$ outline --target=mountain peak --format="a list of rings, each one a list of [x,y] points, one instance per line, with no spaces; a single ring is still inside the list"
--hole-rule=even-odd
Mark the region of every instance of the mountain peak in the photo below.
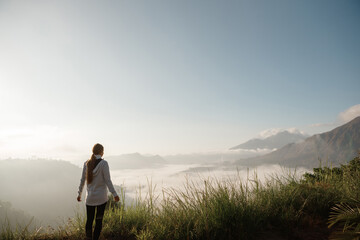
[[[283,132],[293,134],[306,135],[306,134],[298,129],[294,128],[280,129],[282,128],[272,128],[265,130],[259,133],[260,134],[256,137],[254,138],[259,139],[265,139],[272,136],[276,135]]]
[[[299,131],[283,130],[276,130],[276,132],[271,130],[272,134],[268,134],[266,138],[255,138],[234,147],[230,148],[230,150],[245,149],[277,149],[282,147],[290,143],[295,143],[304,140],[309,135],[306,135]],[[263,133],[266,131],[262,132]]]
[[[328,132],[317,134],[305,139],[303,142],[293,144],[289,144],[277,150],[262,156],[247,160],[256,165],[263,164],[279,164],[289,166],[294,166],[315,167],[319,166],[319,158],[326,164],[338,165],[350,160],[355,157],[360,149],[360,117],[356,117],[351,121]]]

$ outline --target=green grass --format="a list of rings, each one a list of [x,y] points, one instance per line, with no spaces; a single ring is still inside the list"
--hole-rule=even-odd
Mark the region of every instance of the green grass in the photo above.
[[[357,239],[359,230],[360,168],[360,160],[358,156],[348,164],[337,168],[320,168],[314,169],[314,173],[305,175],[299,179],[290,174],[284,177],[274,176],[263,183],[255,177],[244,182],[239,179],[229,179],[221,182],[215,178],[205,179],[200,185],[190,181],[186,182],[183,190],[173,189],[163,189],[163,196],[155,196],[150,182],[149,187],[149,193],[145,199],[138,198],[133,205],[127,206],[109,201],[104,217],[102,239],[152,239],[156,240],[167,239],[266,239],[269,233],[284,239],[304,239],[304,232],[318,234],[324,238],[344,238],[348,236]],[[14,231],[9,228],[5,228],[0,235],[1,239],[84,239],[85,217],[78,214],[75,218],[71,219],[62,227],[55,229],[38,230],[33,232],[25,231],[21,229]],[[125,195],[123,191],[121,202],[125,203]]]

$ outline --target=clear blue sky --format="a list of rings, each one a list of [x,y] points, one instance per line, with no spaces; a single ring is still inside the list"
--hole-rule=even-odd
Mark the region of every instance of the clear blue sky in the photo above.
[[[312,133],[323,130],[308,126],[318,123],[334,123],[340,112],[360,103],[360,1],[338,0],[209,1],[40,1],[0,1],[0,107],[2,111],[0,122],[0,146],[3,150],[0,158],[12,155],[34,155],[61,156],[63,152],[88,153],[95,142],[102,142],[111,154],[134,152],[159,154],[205,151],[225,149],[249,139],[265,129],[294,127]]]

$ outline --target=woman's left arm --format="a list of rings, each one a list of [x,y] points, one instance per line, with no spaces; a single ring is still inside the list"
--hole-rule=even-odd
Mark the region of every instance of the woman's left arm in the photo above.
[[[107,162],[105,161],[104,165],[103,174],[105,182],[109,190],[113,195],[114,197],[118,197],[118,196],[115,189],[114,188],[113,184],[112,183],[110,175],[109,166]]]

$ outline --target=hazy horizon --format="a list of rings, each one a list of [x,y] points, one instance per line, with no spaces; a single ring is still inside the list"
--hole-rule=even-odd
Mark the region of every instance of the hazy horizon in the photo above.
[[[105,145],[105,157],[124,155],[136,153],[146,156],[151,156],[158,155],[165,157],[188,155],[232,155],[236,154],[241,158],[264,154],[277,149],[246,149],[230,150],[230,148],[251,139],[263,139],[275,135],[281,131],[285,131],[310,136],[314,134],[319,134],[333,129],[354,119],[355,117],[360,116],[360,104],[357,104],[338,114],[335,121],[328,121],[327,123],[319,124],[314,124],[313,128],[319,130],[310,134],[300,129],[294,128],[272,128],[259,132],[252,137],[242,142],[238,142],[224,149],[209,149],[205,151],[175,152],[167,153],[169,152],[143,152],[139,151],[127,152],[120,152],[116,149],[109,149]],[[89,148],[88,153],[84,152],[73,152],[69,145],[69,152],[65,151],[61,153],[51,150],[52,154],[44,151],[39,151],[38,155],[33,153],[28,153],[19,147],[17,146],[12,146],[9,144],[11,147],[15,147],[23,152],[22,154],[14,153],[17,150],[11,150],[7,154],[5,149],[0,156],[0,160],[15,158],[13,159],[36,159],[40,158],[52,160],[63,160],[71,162],[79,166],[87,159],[91,156],[91,145]],[[4,140],[12,140],[11,138],[16,138],[17,133],[12,133],[9,131],[2,131],[1,133]],[[29,133],[29,136],[25,136],[27,140],[32,139],[31,134],[34,134],[35,138],[44,136],[36,136],[37,133]],[[25,145],[27,144],[23,141],[19,141]],[[42,147],[41,142],[39,142],[41,148]],[[13,145],[16,145],[16,140]],[[0,141],[0,143],[7,143]]]

